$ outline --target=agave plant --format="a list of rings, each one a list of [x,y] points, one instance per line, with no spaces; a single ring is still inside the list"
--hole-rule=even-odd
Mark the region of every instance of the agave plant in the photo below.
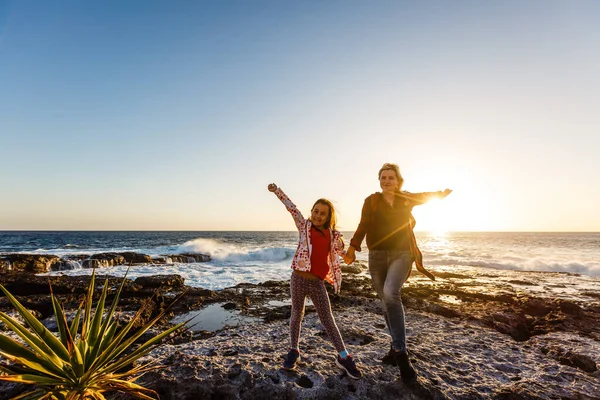
[[[132,319],[120,329],[115,311],[125,278],[119,287],[109,310],[105,313],[105,303],[109,286],[107,278],[94,313],[92,309],[92,301],[95,284],[95,271],[90,281],[86,297],[80,305],[72,322],[68,324],[64,311],[50,288],[52,302],[58,328],[58,335],[53,334],[28,310],[0,284],[0,288],[24,320],[23,324],[0,311],[0,320],[23,341],[16,341],[4,335],[0,335],[0,353],[8,362],[0,362],[0,380],[35,385],[35,389],[19,396],[14,399],[50,399],[63,400],[104,399],[104,392],[122,392],[144,399],[158,398],[156,392],[134,383],[142,374],[156,367],[150,363],[133,366],[135,361],[147,354],[160,343],[162,339],[184,326],[185,322],[172,327],[137,347],[133,346],[135,341],[159,320],[164,315],[165,310],[130,335],[132,328],[141,317],[144,310],[140,309]]]

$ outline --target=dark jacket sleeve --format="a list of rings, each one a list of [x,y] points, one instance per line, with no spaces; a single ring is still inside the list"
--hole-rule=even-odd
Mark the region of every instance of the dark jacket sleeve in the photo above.
[[[371,195],[365,199],[362,209],[361,219],[359,224],[350,242],[350,246],[354,247],[356,251],[361,251],[361,246],[362,242],[366,235],[369,228],[371,217]]]
[[[399,196],[403,197],[407,201],[409,206],[412,207],[423,204],[434,198],[440,197],[440,192],[424,192],[416,193],[404,192],[400,192]]]

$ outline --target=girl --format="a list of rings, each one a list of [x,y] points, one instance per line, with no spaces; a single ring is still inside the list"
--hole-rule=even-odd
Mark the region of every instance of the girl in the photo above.
[[[304,219],[301,213],[281,189],[272,183],[267,186],[269,191],[275,193],[291,214],[299,232],[299,240],[297,249],[292,261],[291,267],[293,271],[290,282],[290,290],[292,302],[290,325],[291,346],[282,367],[287,370],[293,370],[299,357],[299,337],[301,325],[304,314],[306,296],[310,296],[321,322],[324,326],[327,334],[339,353],[336,359],[337,366],[345,371],[351,378],[358,379],[362,376],[352,358],[348,353],[333,317],[327,292],[324,283],[324,279],[333,285],[335,293],[339,292],[341,281],[341,270],[338,254],[345,255],[343,249],[344,245],[339,232],[334,229],[336,220],[334,208],[331,202],[325,199],[318,199],[312,207],[310,219]]]

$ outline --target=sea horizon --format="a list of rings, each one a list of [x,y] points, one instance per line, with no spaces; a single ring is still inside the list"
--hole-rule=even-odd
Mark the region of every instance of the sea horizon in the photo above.
[[[295,232],[298,230],[203,230],[205,229],[194,230],[186,229],[182,230],[170,229],[163,230],[157,229],[126,230],[100,229],[98,230],[88,229],[5,229],[0,229],[0,233],[5,232],[265,232],[269,233],[274,232]],[[415,229],[415,233],[445,234],[452,233],[501,233],[524,234],[532,233],[533,234],[553,233],[560,234],[600,234],[600,231],[559,231],[529,230],[523,231],[501,230],[494,231],[490,230],[447,230],[443,231],[429,230],[421,230]],[[354,230],[338,229],[341,232],[354,232]]]

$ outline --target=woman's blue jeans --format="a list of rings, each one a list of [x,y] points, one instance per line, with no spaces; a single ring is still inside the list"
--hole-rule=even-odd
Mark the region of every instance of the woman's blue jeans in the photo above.
[[[392,347],[401,352],[406,352],[406,339],[405,318],[403,305],[401,297],[401,289],[410,274],[411,269],[414,261],[410,251],[392,250],[369,250],[369,270],[372,280],[373,286],[383,304],[385,320],[392,338]]]

